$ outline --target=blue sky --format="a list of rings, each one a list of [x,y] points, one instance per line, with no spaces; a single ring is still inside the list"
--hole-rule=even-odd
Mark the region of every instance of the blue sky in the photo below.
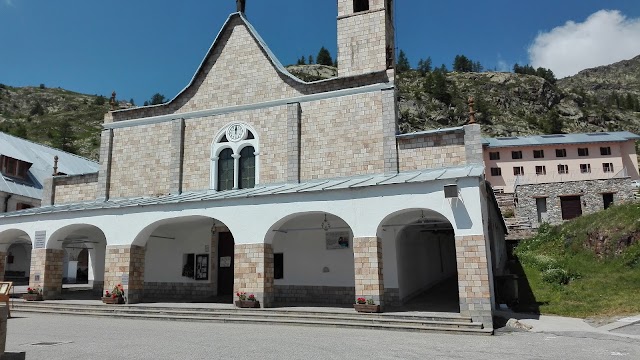
[[[0,0],[0,83],[16,86],[43,84],[91,94],[108,94],[115,89],[119,99],[134,98],[138,105],[158,91],[171,99],[187,84],[228,15],[235,10],[235,0],[202,1],[198,0],[170,1],[166,0],[106,1],[56,0]],[[489,69],[507,70],[516,62],[548,67],[561,75],[570,75],[583,68],[606,64],[640,54],[640,0],[552,0],[518,1],[508,0],[460,1],[395,0],[397,48],[404,50],[414,66],[420,58],[432,57],[434,64],[445,64],[450,68],[455,54],[463,54]],[[293,63],[302,55],[316,55],[321,46],[327,47],[334,56],[336,52],[336,0],[247,0],[247,17],[283,64]]]

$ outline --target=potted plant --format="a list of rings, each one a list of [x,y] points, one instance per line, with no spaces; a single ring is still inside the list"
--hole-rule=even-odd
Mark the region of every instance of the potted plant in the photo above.
[[[114,287],[112,291],[110,292],[107,290],[102,298],[103,303],[108,304],[123,304],[125,303],[124,292],[123,288],[121,284],[119,284]]]
[[[30,288],[30,286],[27,290],[27,293],[23,295],[23,299],[27,301],[41,301],[43,300],[42,289],[38,288]]]
[[[235,301],[235,305],[240,308],[259,308],[260,304],[255,297],[255,295],[251,294],[247,296],[248,295],[244,292],[237,292],[236,294],[239,300]]]
[[[357,312],[370,313],[377,313],[381,312],[380,307],[380,305],[376,305],[373,299],[366,299],[363,297],[358,297],[354,306],[354,307]]]

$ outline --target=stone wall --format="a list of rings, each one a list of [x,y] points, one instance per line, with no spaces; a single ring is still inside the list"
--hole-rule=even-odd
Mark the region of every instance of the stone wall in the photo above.
[[[5,252],[0,252],[0,281],[4,281],[5,271],[6,259],[7,253]]]
[[[216,295],[217,291],[216,284],[206,283],[208,282],[198,283],[175,283],[153,282],[144,282],[144,301],[150,301],[154,302],[167,300],[174,301],[201,301],[206,300]]]
[[[487,248],[484,235],[474,235],[470,236],[456,236],[456,254],[460,308],[461,315],[472,317],[474,322],[480,322],[484,324],[485,328],[493,328],[492,313],[492,292],[489,275],[489,269],[487,255]]]
[[[257,300],[261,302],[261,307],[272,307],[274,300],[274,259],[272,245],[261,243],[259,244],[236,244],[234,252],[234,293],[241,292],[245,292],[248,294],[254,294]]]
[[[466,154],[463,130],[449,132],[441,131],[441,132],[398,137],[398,148],[399,168],[401,172],[445,167],[461,165],[466,163]]]
[[[381,0],[377,0],[370,7],[370,11],[353,14],[353,8],[346,12],[338,12],[345,14],[338,17],[337,39],[338,43],[338,76],[349,76],[385,70],[387,63],[387,45],[391,45],[387,40],[386,13],[383,5]]]
[[[355,298],[362,297],[369,299],[373,299],[374,302],[384,308],[384,286],[383,273],[382,250],[382,243],[380,237],[353,237],[354,264],[355,268]]]
[[[144,276],[145,248],[140,246],[130,245],[125,245],[121,246],[107,246],[105,260],[104,289],[111,292],[114,287],[119,284],[123,286],[128,303],[137,303],[142,301],[144,293]]]
[[[171,179],[170,173],[171,151],[170,141],[172,132],[171,122],[167,122],[119,129],[114,130],[111,170],[109,190],[110,188],[110,198],[161,195],[170,193]]]
[[[284,285],[276,285],[274,288],[275,302],[279,305],[304,304],[342,305],[354,304],[355,292],[355,287],[323,286]]]
[[[516,209],[516,216],[524,218],[528,218],[534,227],[539,227],[536,198],[546,198],[547,214],[547,222],[555,224],[562,223],[561,196],[580,196],[583,214],[593,213],[604,209],[603,193],[613,193],[614,204],[618,204],[633,200],[635,189],[631,186],[631,178],[614,178],[610,179],[576,181],[557,183],[518,185],[516,189],[517,202]]]
[[[383,111],[382,92],[370,92],[362,94],[351,95],[300,104],[302,108],[300,162],[300,173],[301,181],[368,174],[384,173],[383,122],[382,117]]]
[[[55,204],[61,204],[78,202],[91,201],[95,200],[97,197],[98,183],[98,173],[93,173],[91,174],[85,174],[68,176],[56,177],[53,178],[54,193],[53,200]]]
[[[63,266],[64,250],[60,249],[32,249],[29,285],[32,288],[38,288],[42,289],[44,299],[56,299],[60,296],[62,289]]]
[[[209,189],[211,165],[211,146],[217,133],[230,123],[235,122],[243,122],[254,128],[257,133],[253,135],[259,140],[260,183],[274,183],[286,181],[286,173],[281,170],[287,166],[287,105],[275,107],[244,111],[195,119],[190,119],[185,122],[185,141],[183,169],[183,189],[187,191]]]

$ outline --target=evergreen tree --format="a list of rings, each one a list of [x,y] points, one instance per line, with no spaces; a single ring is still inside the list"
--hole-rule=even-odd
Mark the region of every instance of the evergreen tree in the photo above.
[[[149,106],[149,102],[147,101],[146,100],[143,104],[143,106]]]
[[[32,108],[31,107],[30,114],[31,116],[35,116],[37,115],[39,116],[44,115],[45,111],[43,107],[40,103],[41,102],[36,102]]]
[[[400,49],[396,65],[396,70],[398,74],[400,74],[407,71],[411,69],[410,63],[404,51]]]
[[[94,100],[94,105],[96,105],[101,106],[105,104],[106,100],[104,96],[100,95],[101,96],[97,96]]]
[[[472,72],[473,70],[473,62],[465,56],[463,55],[456,55],[454,59],[453,67],[453,71],[460,72]]]
[[[314,64],[314,59],[312,55],[309,55],[308,60],[308,64],[310,64],[310,65]]]
[[[418,63],[417,70],[419,71],[422,76],[424,76],[432,71],[432,59],[428,56],[427,59],[420,59]]]
[[[149,103],[151,105],[156,105],[164,103],[166,99],[165,100],[165,96],[159,93],[157,93],[153,95]]]
[[[322,46],[317,56],[316,57],[316,64],[330,66],[334,65],[333,64],[333,60],[331,56],[329,51],[323,46]]]
[[[135,106],[135,103],[133,98],[132,97],[129,101],[130,104],[134,106]]]
[[[558,134],[562,132],[563,124],[561,118],[556,110],[551,110],[547,115],[547,117],[542,120],[542,131],[546,134]]]

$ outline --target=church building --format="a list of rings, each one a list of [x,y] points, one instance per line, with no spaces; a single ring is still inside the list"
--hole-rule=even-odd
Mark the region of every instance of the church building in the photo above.
[[[100,293],[122,283],[129,303],[164,300],[203,301],[244,292],[255,295],[263,307],[309,304],[350,305],[361,296],[387,309],[401,306],[431,288],[450,281],[453,285],[452,308],[492,329],[492,310],[496,308],[493,277],[501,273],[505,263],[504,224],[490,186],[485,180],[480,126],[473,123],[458,127],[399,135],[394,63],[394,18],[392,0],[337,0],[338,77],[309,83],[292,76],[279,62],[243,14],[244,5],[228,17],[187,87],[166,104],[112,111],[106,114],[101,138],[100,167],[95,176],[55,177],[47,179],[41,207],[0,215],[0,251],[19,238],[33,242],[30,286],[43,288],[45,299],[61,298],[65,248],[87,247],[89,255],[88,282]]]

